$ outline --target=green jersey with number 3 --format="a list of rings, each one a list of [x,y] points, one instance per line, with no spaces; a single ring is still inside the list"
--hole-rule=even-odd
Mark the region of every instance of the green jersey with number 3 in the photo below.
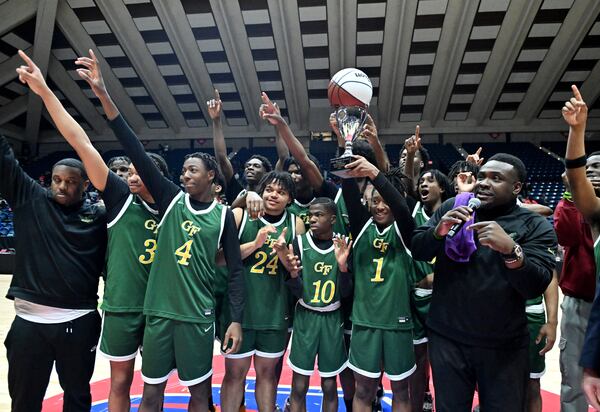
[[[314,243],[311,234],[304,234],[297,237],[302,267],[302,273],[303,293],[302,300],[305,306],[309,306],[317,308],[323,308],[335,304],[339,305],[338,276],[338,267],[333,244],[328,249],[324,250],[317,247]]]
[[[412,267],[412,258],[402,239],[398,226],[395,222],[387,227],[380,231],[373,219],[369,219],[355,240],[353,247],[354,301],[351,319],[354,324],[367,327],[394,330],[412,330],[412,323],[409,296]]]
[[[158,316],[183,321],[201,323],[213,323],[215,319],[215,289],[216,279],[215,270],[216,264],[215,259],[224,225],[226,213],[226,207],[214,201],[209,207],[203,210],[196,210],[191,206],[189,195],[180,192],[172,201],[159,224],[158,235],[158,247],[155,260],[150,273],[144,306],[145,315]]]
[[[264,244],[243,260],[246,297],[246,302],[242,327],[247,329],[266,330],[275,330],[288,329],[288,290],[285,283],[284,270],[279,261],[277,254],[271,254],[273,245],[285,227],[287,226],[286,243],[290,244],[295,235],[295,228],[296,216],[286,210],[278,222],[270,223],[263,218],[255,219],[250,219],[245,210],[239,230],[240,245],[254,241],[260,228],[271,225],[275,227],[276,232],[269,234]]]
[[[158,217],[158,212],[150,208],[142,199],[137,196],[130,194],[116,217],[107,224],[108,232],[108,240],[106,262],[106,268],[107,276],[101,309],[111,312],[142,312],[150,268],[155,256],[157,243],[156,236]]]

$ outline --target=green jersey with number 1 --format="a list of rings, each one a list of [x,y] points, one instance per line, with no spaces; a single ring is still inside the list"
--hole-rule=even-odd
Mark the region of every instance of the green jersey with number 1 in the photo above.
[[[285,227],[287,226],[286,243],[290,244],[295,235],[295,228],[296,216],[285,210],[280,220],[274,223],[270,223],[263,218],[253,220],[249,218],[248,214],[244,211],[239,231],[240,245],[254,241],[259,230],[268,225],[275,226],[276,232],[269,234],[264,244],[243,260],[246,297],[246,304],[244,312],[243,327],[247,329],[264,330],[275,330],[288,329],[288,289],[285,284],[284,270],[279,261],[277,254],[272,254],[272,245],[277,239]]]
[[[111,312],[142,312],[150,268],[155,256],[157,244],[156,240],[157,218],[158,212],[150,208],[142,199],[137,196],[130,194],[116,217],[107,224],[108,232],[108,240],[106,262],[107,277],[101,309]]]
[[[373,219],[369,219],[353,243],[354,301],[351,319],[354,324],[367,327],[396,330],[412,330],[412,323],[409,299],[410,279],[412,268],[412,258],[402,239],[398,226],[395,222],[387,227],[380,231]]]
[[[215,319],[215,260],[226,216],[226,207],[214,201],[209,207],[203,210],[196,210],[191,207],[189,195],[180,192],[172,201],[159,224],[156,257],[150,273],[144,306],[144,314],[183,321],[199,323],[213,323]]]

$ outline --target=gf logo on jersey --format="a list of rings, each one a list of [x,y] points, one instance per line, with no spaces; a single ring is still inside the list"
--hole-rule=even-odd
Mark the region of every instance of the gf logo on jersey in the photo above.
[[[145,221],[144,226],[146,229],[151,230],[155,235],[157,232],[157,225],[156,221],[152,219],[149,219]]]
[[[201,230],[201,228],[197,226],[195,226],[191,220],[187,220],[183,222],[181,226],[183,230],[187,232],[189,237],[192,237]]]
[[[317,273],[321,273],[323,276],[327,276],[331,271],[333,267],[332,265],[328,265],[323,262],[318,262],[314,265],[314,269]]]
[[[382,253],[384,253],[386,252],[389,245],[389,243],[384,241],[384,240],[379,238],[375,238],[373,242],[373,247],[377,249]]]

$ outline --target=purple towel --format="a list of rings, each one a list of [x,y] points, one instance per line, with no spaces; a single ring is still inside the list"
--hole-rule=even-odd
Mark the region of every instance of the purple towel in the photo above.
[[[477,249],[474,238],[474,231],[467,230],[468,226],[474,223],[475,211],[470,220],[465,223],[457,234],[451,239],[446,238],[445,243],[445,251],[448,257],[454,261],[464,263],[469,261],[470,257]],[[471,198],[475,196],[470,192],[464,192],[459,194],[455,197],[454,208],[461,206],[466,206]]]

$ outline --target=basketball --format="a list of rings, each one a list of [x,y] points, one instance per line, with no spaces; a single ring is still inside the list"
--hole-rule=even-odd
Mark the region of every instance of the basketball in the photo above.
[[[328,86],[328,98],[331,105],[335,107],[344,106],[351,106],[368,107],[372,97],[373,90],[371,82],[368,76],[360,70],[355,68],[346,68],[337,72],[332,78]]]

